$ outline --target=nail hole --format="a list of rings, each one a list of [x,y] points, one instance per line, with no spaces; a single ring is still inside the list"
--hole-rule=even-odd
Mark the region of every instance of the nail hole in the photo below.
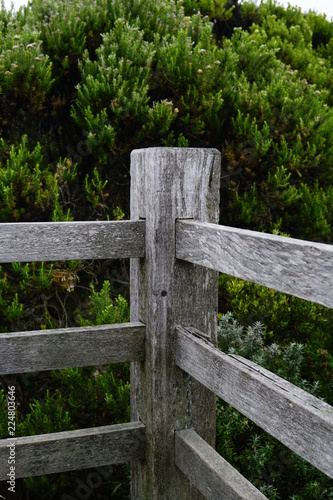
[[[163,297],[167,296],[167,293],[164,289],[161,293],[162,298]]]

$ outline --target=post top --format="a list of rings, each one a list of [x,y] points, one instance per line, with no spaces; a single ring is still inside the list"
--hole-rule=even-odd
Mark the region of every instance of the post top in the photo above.
[[[208,153],[216,155],[221,156],[221,152],[215,148],[205,148],[183,147],[163,147],[157,146],[159,147],[154,147],[142,148],[136,149],[131,152],[131,155],[134,155],[147,153],[151,153],[155,152],[156,153],[160,152],[161,154],[165,152],[172,152],[176,153],[178,152],[201,153],[205,152],[206,154]]]

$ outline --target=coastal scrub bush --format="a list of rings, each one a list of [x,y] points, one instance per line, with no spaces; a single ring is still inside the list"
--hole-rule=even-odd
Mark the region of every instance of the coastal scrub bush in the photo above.
[[[266,433],[247,418],[218,398],[217,405],[217,451],[235,467],[250,481],[271,500],[281,498],[299,499],[308,498],[332,498],[333,492],[332,480]],[[303,345],[295,342],[282,346],[276,343],[267,345],[265,341],[265,325],[259,321],[245,326],[240,324],[230,311],[220,317],[218,325],[218,345],[221,350],[228,354],[241,356],[254,362],[307,391],[316,394],[318,387],[318,383],[312,383],[302,378],[302,368],[305,361]]]
[[[273,0],[262,2],[228,0],[95,0],[33,0],[19,11],[0,9],[0,223],[113,220],[130,217],[130,154],[133,149],[158,146],[218,148],[222,155],[220,224],[331,244],[333,233],[332,206],[333,141],[332,72],[333,22],[313,12],[304,15],[299,8],[281,6]],[[128,314],[128,263],[104,261],[2,264],[0,270],[0,332],[7,332],[70,327],[123,320]],[[264,325],[262,355],[268,359],[274,344],[279,346],[271,357],[282,374],[285,351],[301,360],[299,373],[310,385],[319,380],[318,394],[332,403],[333,346],[331,338],[333,315],[328,309],[230,278],[220,278],[220,312],[233,311],[235,319],[244,326],[260,320]],[[74,425],[74,415],[92,425],[99,404],[104,418],[127,419],[128,368],[96,369],[71,369],[64,373],[17,378],[17,384],[23,388],[20,402],[23,416],[30,415],[29,433],[37,423],[37,414],[54,412],[65,425]],[[252,456],[265,453],[265,463],[274,462],[274,450],[259,433]],[[291,472],[280,495],[284,498],[300,495],[294,488],[296,473]],[[310,498],[319,498],[314,480],[296,488]],[[264,487],[276,496],[274,479]],[[303,344],[302,353],[290,348],[291,343]],[[253,465],[254,481],[263,475]],[[239,430],[249,427],[238,416]],[[85,396],[77,403],[81,390]],[[45,424],[53,426],[51,417]]]
[[[47,384],[45,384],[45,375],[41,373],[25,374],[16,379],[16,437],[57,432],[126,422],[130,420],[130,406],[129,363],[109,366],[97,366],[81,368],[71,368],[53,371],[47,375]],[[83,326],[129,322],[129,309],[126,300],[120,296],[113,301],[110,297],[110,283],[106,280],[99,292],[92,285],[90,297],[91,306],[78,313],[79,323]],[[24,480],[25,488],[37,498],[62,498],[61,494],[66,495],[75,482],[78,473],[65,474],[28,478]],[[108,495],[108,481],[113,489],[118,485],[119,494],[128,491],[128,469],[125,465],[117,468],[107,476],[100,490],[100,495]],[[7,405],[4,387],[0,391],[0,438],[7,438]]]

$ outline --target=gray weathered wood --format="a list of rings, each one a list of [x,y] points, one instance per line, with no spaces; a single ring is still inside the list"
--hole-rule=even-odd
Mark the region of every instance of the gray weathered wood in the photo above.
[[[175,462],[177,466],[199,490],[208,500],[263,500],[267,498],[224,459],[210,446],[192,429],[188,429],[175,432]]]
[[[100,222],[70,222],[48,223],[0,223],[0,262],[64,261],[69,260],[94,259],[118,259],[144,256],[145,240],[145,226],[143,221],[120,221]]]
[[[16,478],[42,475],[96,467],[136,460],[143,459],[145,454],[145,427],[140,421],[128,423],[70,431],[0,440],[0,480],[7,480],[9,471],[8,459],[10,450],[9,445],[15,443],[15,472]]]
[[[333,407],[329,405],[258,365],[239,356],[228,355],[218,350],[208,342],[198,336],[197,331],[187,328],[177,327],[176,364],[203,384],[274,437],[333,479]]]
[[[105,325],[88,327],[9,333],[0,334],[0,350],[1,354],[0,369],[0,375],[48,370],[72,367],[100,365],[130,361],[144,361],[145,337],[145,326],[140,323],[123,323],[125,324]]]
[[[141,321],[146,324],[146,360],[144,364],[133,363],[131,367],[131,411],[133,420],[142,420],[147,427],[147,453],[145,463],[132,466],[132,498],[178,499],[198,498],[188,482],[174,464],[174,430],[193,426],[200,435],[211,444],[215,443],[215,395],[190,378],[175,366],[174,352],[175,338],[175,325],[182,321],[191,322],[205,329],[212,340],[216,341],[217,294],[218,278],[217,273],[175,259],[175,221],[178,217],[218,222],[220,159],[219,151],[202,149],[153,148],[133,152],[131,159],[131,219],[146,218],[146,261],[131,261],[131,321]]]
[[[176,244],[176,254],[178,258],[197,264],[283,292],[329,307],[333,307],[333,246],[274,235],[193,221],[178,221],[176,227],[177,231]]]

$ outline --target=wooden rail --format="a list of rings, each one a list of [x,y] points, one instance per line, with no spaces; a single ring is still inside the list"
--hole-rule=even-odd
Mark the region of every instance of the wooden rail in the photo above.
[[[267,498],[224,459],[210,446],[192,429],[189,429],[175,432],[175,463],[180,470],[185,474],[193,485],[208,499],[215,500],[219,499],[232,500],[262,500]]]
[[[58,261],[92,259],[119,259],[135,257],[145,257],[145,226],[144,221],[111,221],[109,222],[70,222],[48,223],[6,223],[0,224],[0,263],[11,262]]]
[[[329,307],[333,307],[333,246],[290,238],[195,221],[177,221],[177,231],[176,254],[177,258],[243,279]]]
[[[185,371],[270,434],[329,476],[333,479],[333,407],[256,364],[239,356],[225,354],[207,342],[197,330],[177,327],[176,364]]]
[[[6,439],[0,440],[0,480],[8,480],[8,458],[11,446],[15,448],[16,457],[15,474],[16,478],[50,474],[125,462],[144,458],[145,452],[145,426],[140,422],[132,422],[128,423],[41,435],[21,437],[14,439]]]
[[[265,497],[214,451],[216,394],[326,474],[333,478],[333,408],[325,403],[257,365],[238,356],[227,355],[216,349],[217,323],[218,273],[222,272],[333,308],[333,246],[325,245],[216,225],[218,221],[220,167],[220,154],[217,150],[182,148],[152,148],[133,152],[131,158],[131,221],[0,224],[0,262],[62,261],[66,260],[131,258],[131,323],[90,327],[0,334],[0,375],[131,361],[131,423],[13,439],[0,440],[0,481],[8,477],[8,447],[16,445],[16,477],[55,473],[128,461],[132,461],[131,498],[198,500],[202,497],[253,500]]]
[[[130,361],[143,361],[145,357],[145,326],[140,323],[126,323],[128,324],[105,325],[88,327],[9,333],[0,334],[0,350],[1,354],[0,375],[18,373],[59,369],[63,368],[109,364]]]

